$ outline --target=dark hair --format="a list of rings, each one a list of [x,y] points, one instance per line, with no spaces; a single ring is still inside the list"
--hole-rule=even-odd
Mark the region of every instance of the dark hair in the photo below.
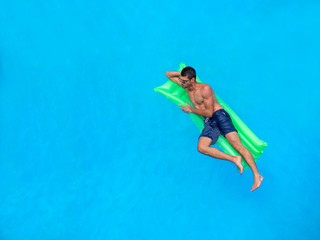
[[[189,66],[188,66],[184,68],[183,68],[181,72],[181,76],[187,76],[190,81],[193,78],[195,78],[196,81],[196,73],[195,69]]]

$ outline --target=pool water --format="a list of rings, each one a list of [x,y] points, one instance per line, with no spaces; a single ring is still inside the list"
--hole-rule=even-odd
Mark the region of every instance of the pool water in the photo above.
[[[316,1],[166,1],[70,1],[0,1],[0,141],[0,240],[130,239],[318,239],[320,219],[319,158],[319,106],[318,81],[320,77],[320,3]],[[241,176],[232,163],[201,155],[197,150],[197,140],[200,132],[187,115],[174,104],[152,89],[166,82],[166,70],[177,70],[180,62],[194,67],[201,80],[211,85],[215,92],[227,103],[258,137],[267,142],[268,146],[256,163],[265,180],[257,191],[250,192],[253,181],[252,171],[247,170]]]

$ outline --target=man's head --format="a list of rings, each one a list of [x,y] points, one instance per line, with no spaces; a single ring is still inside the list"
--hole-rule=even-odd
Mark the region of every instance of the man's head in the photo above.
[[[183,68],[181,72],[181,76],[187,76],[189,80],[192,80],[193,77],[195,82],[196,80],[196,73],[195,69],[189,66],[188,66],[184,68]]]
[[[196,73],[195,69],[189,66],[184,68],[183,68],[181,72],[181,77],[179,79],[182,85],[182,87],[187,88],[195,82],[196,82]]]

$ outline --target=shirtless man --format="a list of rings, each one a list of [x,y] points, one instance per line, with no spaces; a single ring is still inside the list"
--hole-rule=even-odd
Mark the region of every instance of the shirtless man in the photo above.
[[[243,171],[243,167],[241,163],[242,156],[248,164],[252,171],[254,176],[254,181],[251,190],[252,191],[258,188],[262,182],[263,178],[258,171],[252,155],[250,151],[242,145],[237,131],[233,125],[229,115],[221,106],[218,102],[212,89],[208,84],[196,82],[196,71],[191,67],[185,67],[181,72],[175,71],[167,71],[166,74],[168,78],[185,89],[189,96],[191,102],[195,108],[193,109],[187,101],[187,106],[179,105],[185,113],[192,113],[206,117],[204,124],[204,128],[199,138],[198,147],[198,151],[206,155],[216,158],[233,162],[240,170],[241,175]],[[225,153],[215,148],[210,146],[216,143],[220,134],[224,136],[233,147],[241,156],[232,156]]]

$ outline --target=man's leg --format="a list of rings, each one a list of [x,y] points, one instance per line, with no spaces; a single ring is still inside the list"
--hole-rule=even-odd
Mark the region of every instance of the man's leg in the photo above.
[[[234,149],[240,153],[240,154],[248,164],[252,171],[254,176],[254,182],[251,191],[252,191],[258,188],[260,185],[263,179],[263,178],[258,171],[258,170],[254,161],[253,157],[251,153],[248,149],[244,147],[240,140],[239,136],[237,132],[231,132],[225,135],[225,136],[229,143],[232,145]]]
[[[199,138],[198,147],[198,151],[206,155],[216,158],[230,161],[236,164],[236,166],[240,169],[240,173],[241,175],[243,171],[243,167],[241,163],[241,156],[233,156],[225,153],[213,147],[210,147],[210,145],[212,141],[210,138],[206,137],[201,137]]]

